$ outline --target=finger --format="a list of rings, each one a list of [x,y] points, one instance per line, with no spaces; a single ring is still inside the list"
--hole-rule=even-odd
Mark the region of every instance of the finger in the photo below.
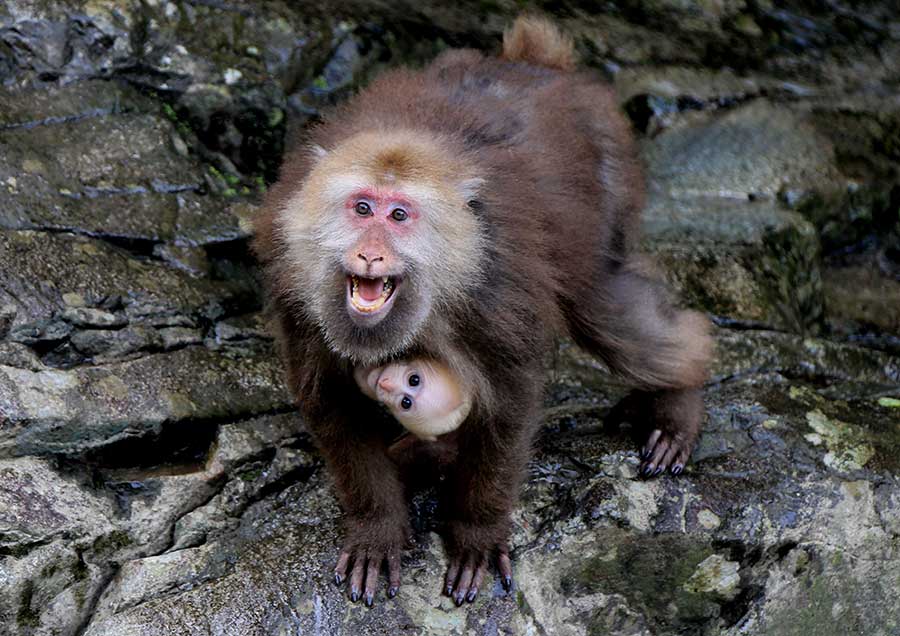
[[[511,562],[508,553],[504,551],[499,554],[497,562],[499,574],[500,574],[502,585],[507,592],[511,591],[513,586]]]
[[[483,561],[478,566],[475,571],[469,592],[466,598],[467,602],[473,602],[477,595],[487,571],[487,563]]]
[[[452,596],[453,591],[458,575],[460,566],[460,562],[458,558],[452,557],[446,574],[445,581],[444,592],[446,596]]]
[[[475,560],[474,556],[470,554],[466,560],[459,577],[454,596],[454,599],[457,606],[461,606],[468,596],[472,581],[474,576],[475,565]]]
[[[658,470],[660,462],[669,448],[669,443],[667,439],[663,439],[657,443],[651,455],[644,463],[641,472],[642,475],[646,477],[653,475],[659,474],[660,470]]]
[[[356,554],[350,580],[350,600],[355,603],[361,596],[361,592],[364,573],[364,569],[366,558],[361,554]]]
[[[399,591],[400,583],[400,562],[399,553],[395,551],[391,551],[387,557],[388,567],[388,578],[389,582],[388,593],[388,598],[394,598]]]
[[[383,558],[380,553],[375,553],[369,556],[368,563],[368,567],[366,572],[363,597],[367,606],[372,607],[381,565]]]
[[[675,459],[676,465],[680,465],[682,471],[689,460],[691,448],[689,444],[679,449],[679,451]]]
[[[651,433],[646,442],[641,452],[641,456],[647,458],[652,452],[657,442],[662,434],[662,429],[654,429]]]
[[[342,551],[339,556],[334,572],[334,580],[337,585],[340,585],[346,577],[348,567],[351,555],[346,551]]]
[[[679,448],[675,445],[671,445],[663,457],[658,466],[657,470],[661,472],[667,469],[673,462],[679,451]]]

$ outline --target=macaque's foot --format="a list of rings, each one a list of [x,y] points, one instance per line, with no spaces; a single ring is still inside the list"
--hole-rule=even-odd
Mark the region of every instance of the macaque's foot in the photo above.
[[[451,528],[448,544],[448,557],[449,563],[445,578],[443,593],[453,599],[457,606],[461,606],[464,602],[473,602],[481,588],[491,563],[495,561],[503,587],[507,592],[511,591],[513,584],[511,562],[507,545],[505,540],[491,540],[490,537],[498,534],[489,529],[480,530],[473,526],[462,526],[462,524],[453,524],[457,529]],[[480,533],[485,539],[481,541],[462,541],[463,538],[469,538]],[[505,530],[500,534],[505,537]]]
[[[688,440],[681,438],[677,431],[673,433],[659,429],[654,429],[650,434],[645,445],[640,452],[642,460],[639,469],[639,474],[645,477],[654,477],[669,469],[674,476],[682,473],[695,444],[694,440]]]
[[[644,477],[654,477],[668,470],[675,476],[682,473],[698,438],[704,412],[701,390],[697,389],[655,391],[654,392],[634,391],[620,401],[610,412],[608,418],[612,421],[629,421],[644,430],[651,429],[640,452],[641,462],[638,473]]]
[[[698,438],[704,415],[704,406],[700,389],[661,391],[652,395],[652,405],[654,425],[641,452],[642,461],[638,473],[645,477],[656,476],[669,469],[674,476],[682,473]]]
[[[374,604],[380,571],[383,563],[387,563],[388,583],[387,596],[392,599],[398,594],[400,585],[400,554],[406,542],[407,533],[405,529],[389,522],[369,522],[361,520],[348,522],[347,536],[334,569],[334,581],[339,586],[349,578],[349,598],[354,603],[361,599],[370,607]]]

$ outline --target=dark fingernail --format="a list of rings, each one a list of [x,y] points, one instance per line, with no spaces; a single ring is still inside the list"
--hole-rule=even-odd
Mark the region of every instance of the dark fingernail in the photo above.
[[[512,585],[512,580],[510,576],[505,576],[502,583],[504,588],[507,592],[511,591]]]
[[[664,468],[663,466],[660,466],[656,468],[653,473],[654,476],[659,475],[662,471],[663,473]]]
[[[334,580],[335,584],[339,586],[343,583],[343,578],[340,574],[336,573],[335,572]]]
[[[455,604],[460,607],[463,603],[464,601],[464,594],[460,593],[456,596],[455,600]]]
[[[469,603],[473,602],[477,595],[477,587],[476,589],[472,589],[467,596],[466,599]]]
[[[351,602],[355,603],[359,600],[360,596],[358,591],[354,590],[352,592],[351,590],[350,598]]]
[[[653,465],[652,464],[645,466],[642,471],[643,476],[648,476],[652,473],[653,469]]]
[[[398,587],[390,587],[388,591],[388,596],[389,598],[393,598],[397,595],[399,591]]]
[[[684,470],[684,466],[680,464],[676,464],[671,470],[672,474],[677,476],[681,474]]]
[[[447,585],[447,586],[444,592],[446,596],[452,596],[452,592],[453,590],[452,585]]]
[[[370,593],[370,594],[366,595],[365,599],[365,603],[368,607],[372,607],[374,602],[374,595]]]
[[[642,448],[639,454],[642,459],[644,459],[648,457],[650,453],[650,451],[646,448]]]

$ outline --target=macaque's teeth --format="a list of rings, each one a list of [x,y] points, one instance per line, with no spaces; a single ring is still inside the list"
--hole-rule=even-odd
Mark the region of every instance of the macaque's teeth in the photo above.
[[[359,278],[355,275],[351,274],[351,289],[350,300],[354,308],[363,313],[372,313],[382,308],[394,290],[394,283],[391,277],[382,277],[383,288],[379,298],[368,304],[369,301],[365,301],[359,297]]]

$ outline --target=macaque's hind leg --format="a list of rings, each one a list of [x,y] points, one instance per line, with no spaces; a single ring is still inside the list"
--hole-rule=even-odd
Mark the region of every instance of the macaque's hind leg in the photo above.
[[[613,410],[613,417],[628,417],[653,423],[641,452],[641,475],[654,476],[669,468],[676,475],[682,472],[699,434],[704,414],[701,388],[707,377],[712,345],[708,320],[698,312],[677,309],[673,305],[664,286],[634,268],[623,267],[608,279],[600,292],[592,299],[581,299],[571,317],[572,332],[578,343],[601,357],[613,372],[634,383],[638,388]]]

